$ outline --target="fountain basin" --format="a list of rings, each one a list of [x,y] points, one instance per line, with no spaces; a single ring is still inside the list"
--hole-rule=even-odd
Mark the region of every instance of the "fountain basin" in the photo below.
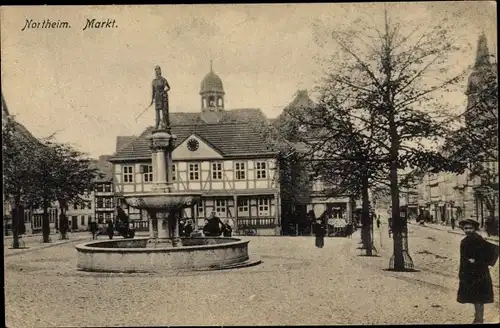
[[[148,193],[126,194],[125,199],[126,203],[134,208],[141,209],[152,210],[150,209],[166,210],[179,208],[183,208],[191,206],[201,198],[201,194],[177,192],[166,193],[163,192],[159,193]]]
[[[261,260],[250,259],[248,252],[248,242],[235,238],[182,238],[182,247],[165,247],[147,248],[150,237],[131,239],[121,239],[102,241],[97,241],[76,245],[77,255],[77,267],[83,271],[106,272],[149,272],[182,271],[216,270],[243,267],[259,264]]]

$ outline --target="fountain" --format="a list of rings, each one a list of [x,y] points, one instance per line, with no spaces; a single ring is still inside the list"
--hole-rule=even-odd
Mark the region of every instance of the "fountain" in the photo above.
[[[161,76],[161,70],[159,66],[155,67],[156,77],[153,81],[153,98],[150,106],[155,102],[156,116],[156,125],[150,138],[150,147],[152,152],[153,184],[152,191],[125,195],[125,201],[130,207],[147,210],[153,234],[149,237],[88,242],[75,246],[78,253],[77,268],[86,271],[117,272],[151,272],[193,270],[227,269],[255,265],[261,262],[256,259],[250,259],[248,252],[248,242],[235,238],[210,237],[180,238],[179,233],[179,221],[184,208],[194,206],[201,198],[201,193],[195,192],[175,192],[172,182],[172,152],[174,148],[176,137],[171,131],[168,109],[168,92],[170,88],[166,79]]]

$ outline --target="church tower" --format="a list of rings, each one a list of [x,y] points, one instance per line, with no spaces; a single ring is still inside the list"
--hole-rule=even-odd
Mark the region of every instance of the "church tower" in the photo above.
[[[485,34],[483,32],[478,38],[475,62],[468,80],[466,94],[468,99],[467,102],[467,108],[465,118],[466,124],[472,123],[472,121],[476,121],[482,117],[484,113],[480,113],[476,112],[481,108],[477,108],[479,92],[487,85],[492,78],[496,80],[496,67],[492,64],[490,59],[491,55],[488,48]]]
[[[201,97],[201,108],[202,112],[211,111],[224,111],[224,97],[225,93],[223,89],[223,85],[222,81],[217,74],[214,73],[213,69],[212,60],[210,66],[210,71],[204,78],[201,83],[200,95]]]

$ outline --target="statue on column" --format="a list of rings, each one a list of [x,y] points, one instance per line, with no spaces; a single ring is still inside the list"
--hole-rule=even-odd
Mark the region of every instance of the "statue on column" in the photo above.
[[[164,129],[170,125],[169,118],[169,109],[168,92],[170,89],[168,82],[162,75],[160,66],[156,66],[155,69],[156,78],[152,82],[152,98],[150,106],[154,103],[155,105],[156,116],[156,120],[155,129],[159,129],[161,125]]]

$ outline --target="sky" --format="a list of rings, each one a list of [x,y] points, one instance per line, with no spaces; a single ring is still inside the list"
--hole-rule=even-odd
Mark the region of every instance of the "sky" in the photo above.
[[[91,6],[1,6],[1,86],[10,112],[37,137],[42,138],[55,133],[56,141],[68,143],[93,157],[114,153],[118,135],[137,135],[154,123],[154,111],[151,107],[136,121],[137,116],[149,105],[155,64],[160,66],[171,87],[169,96],[171,112],[199,112],[201,104],[199,93],[201,80],[210,71],[210,60],[213,60],[213,68],[223,81],[225,93],[225,108],[259,108],[270,118],[277,117],[291,100],[298,89],[314,89],[323,73],[319,60],[329,55],[329,49],[318,42],[318,33],[328,28],[343,29],[360,16],[383,17],[383,3],[231,5]],[[454,24],[459,45],[469,49],[455,58],[457,69],[465,69],[474,63],[476,40],[482,31],[486,34],[490,51],[496,56],[496,2],[480,1],[476,2],[459,2],[393,3],[386,5],[391,15],[409,21],[434,21],[447,17]],[[47,19],[54,22],[67,21],[72,28],[62,29],[23,28],[28,20],[39,23]],[[116,28],[84,29],[87,19],[115,20]],[[462,91],[447,96],[456,104],[465,104],[465,97]]]

